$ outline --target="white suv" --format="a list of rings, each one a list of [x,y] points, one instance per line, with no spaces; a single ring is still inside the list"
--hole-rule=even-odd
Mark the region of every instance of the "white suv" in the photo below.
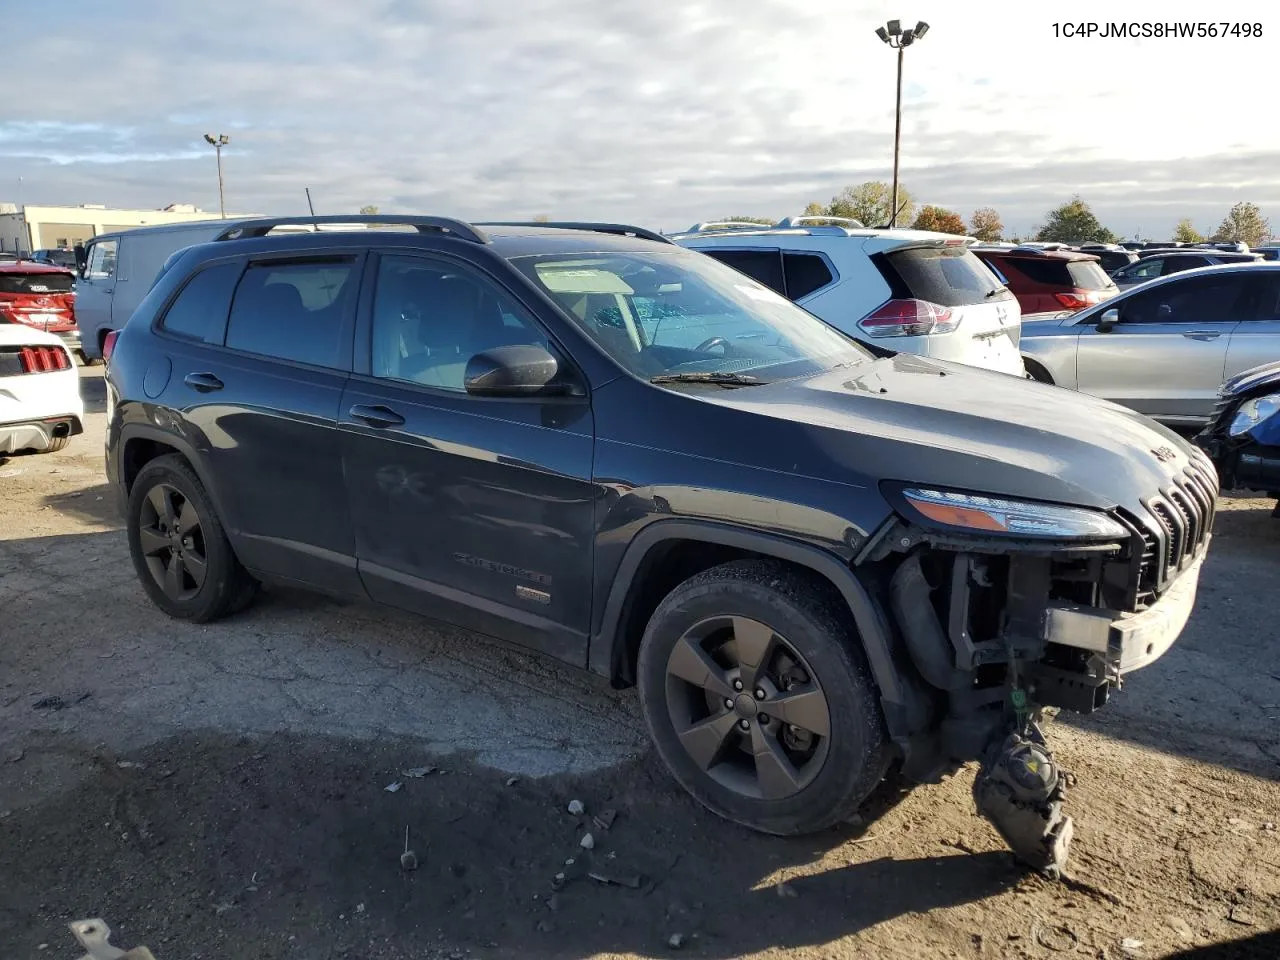
[[[713,257],[777,291],[855,339],[907,352],[986,368],[1018,376],[1025,375],[1019,348],[1021,313],[1017,300],[970,250],[971,238],[919,231],[832,225],[827,218],[796,217],[783,220],[777,227],[752,230],[735,225],[729,230],[715,224],[673,236],[676,243]]]

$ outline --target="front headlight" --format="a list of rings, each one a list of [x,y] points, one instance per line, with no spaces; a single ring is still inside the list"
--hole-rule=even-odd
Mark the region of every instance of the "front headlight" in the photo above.
[[[1239,436],[1250,431],[1259,424],[1280,411],[1280,393],[1251,399],[1244,402],[1238,409],[1228,429],[1228,434],[1233,437]]]
[[[1077,507],[1019,501],[933,489],[907,488],[901,492],[910,505],[924,517],[940,525],[975,533],[994,533],[1039,538],[1064,539],[1127,539],[1131,533],[1112,517],[1094,510]]]

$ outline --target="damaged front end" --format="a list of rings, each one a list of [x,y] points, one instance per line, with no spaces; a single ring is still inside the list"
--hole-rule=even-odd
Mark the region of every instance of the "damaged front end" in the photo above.
[[[921,700],[912,712],[912,728],[902,743],[905,775],[924,782],[963,762],[979,761],[974,800],[1022,861],[1055,876],[1065,864],[1073,826],[1062,807],[1070,777],[1058,768],[1037,724],[1046,706],[1088,713],[1103,707],[1126,673],[1155,661],[1176,640],[1190,613],[1214,515],[1218,480],[1206,459],[1197,454],[1188,467],[1143,501],[1142,514],[1118,509],[1107,513],[1015,503],[974,495],[901,490],[898,517],[860,562],[858,571],[877,583],[896,626],[900,652],[917,679]]]

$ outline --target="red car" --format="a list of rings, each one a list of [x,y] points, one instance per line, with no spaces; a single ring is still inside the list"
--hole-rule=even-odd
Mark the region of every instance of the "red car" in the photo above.
[[[80,349],[80,337],[75,314],[74,272],[64,268],[26,260],[0,261],[0,323],[19,323],[58,335],[73,354]]]
[[[975,246],[970,250],[988,266],[1015,296],[1021,307],[1023,316],[1036,313],[1074,311],[1092,306],[1115,295],[1118,291],[1116,284],[1101,267],[1098,256],[1073,251],[1026,247],[991,247]]]

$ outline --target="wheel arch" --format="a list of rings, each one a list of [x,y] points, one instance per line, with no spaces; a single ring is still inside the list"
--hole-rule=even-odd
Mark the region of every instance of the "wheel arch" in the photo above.
[[[123,504],[127,502],[130,490],[139,473],[147,463],[162,456],[176,454],[182,457],[195,473],[204,488],[229,536],[233,536],[233,530],[216,486],[193,445],[186,439],[145,424],[129,424],[122,429],[119,441],[119,460],[117,482]]]
[[[884,611],[844,559],[814,546],[765,533],[705,521],[683,520],[659,520],[644,528],[628,545],[610,587],[599,632],[591,637],[587,663],[592,671],[609,678],[617,687],[633,683],[635,658],[647,619],[643,605],[645,583],[675,543],[719,548],[727,558],[753,556],[784,561],[811,570],[829,582],[841,594],[857,626],[861,646],[879,691],[889,733],[895,740],[908,734],[907,692],[893,658],[891,627]]]

